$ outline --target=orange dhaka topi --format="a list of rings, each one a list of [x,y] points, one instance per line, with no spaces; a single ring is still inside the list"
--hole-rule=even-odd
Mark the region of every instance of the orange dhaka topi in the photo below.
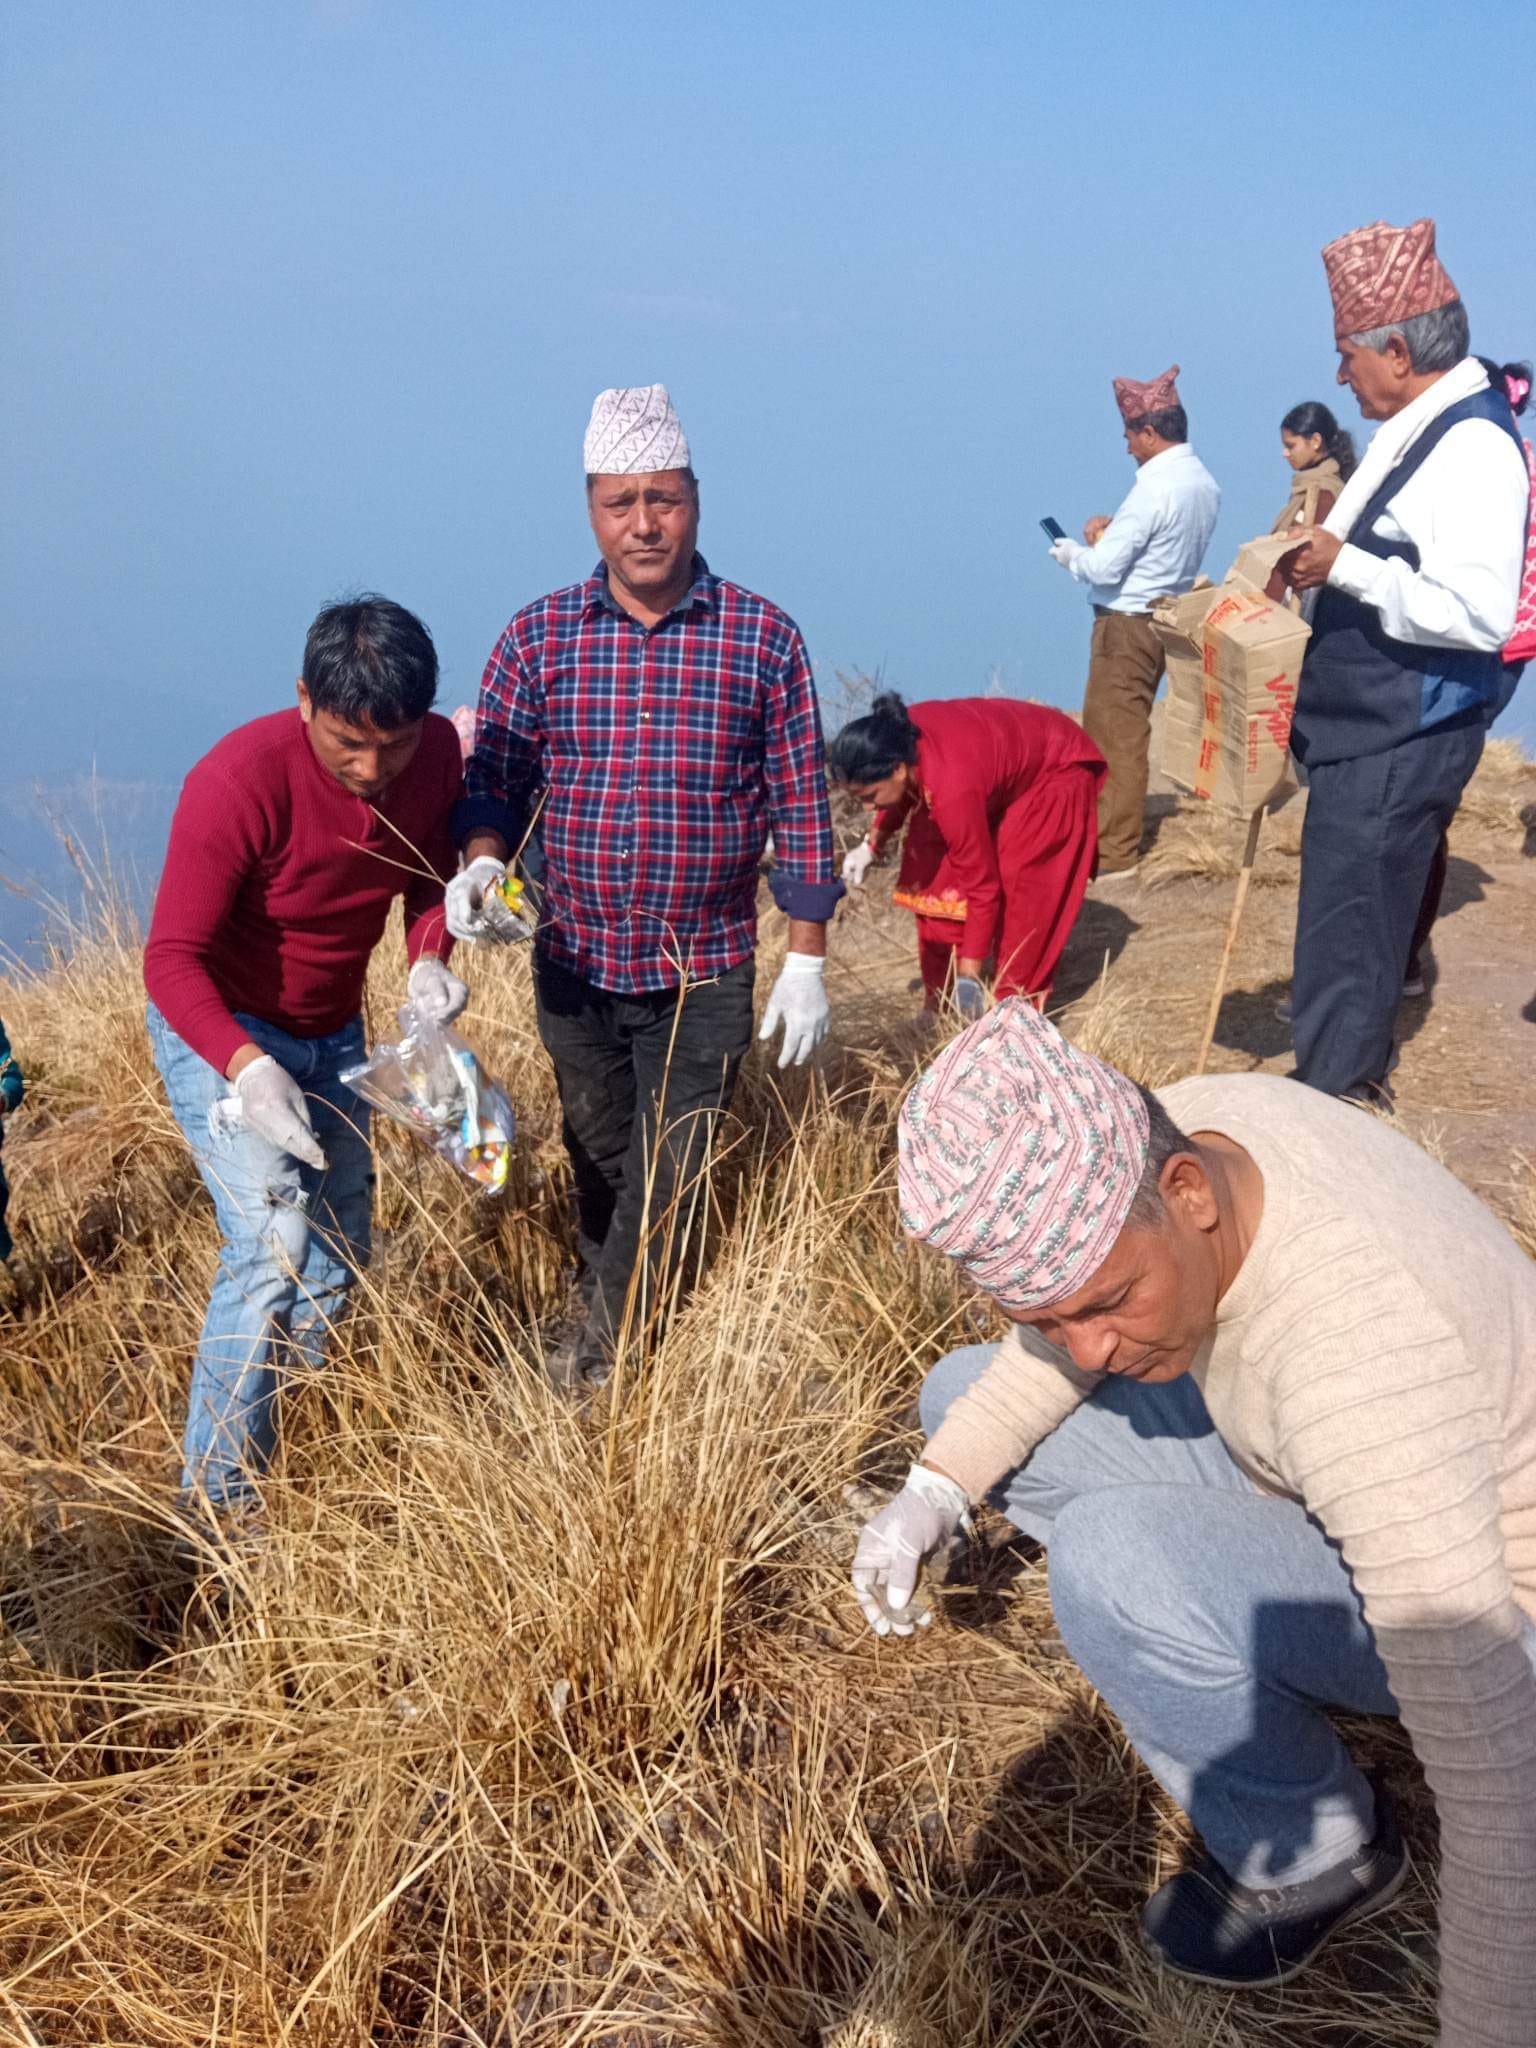
[[[1391,325],[1449,305],[1460,295],[1435,253],[1435,221],[1424,217],[1401,229],[1380,221],[1360,228],[1331,242],[1321,251],[1333,304],[1336,340]]]
[[[1114,378],[1113,385],[1115,399],[1123,420],[1128,424],[1152,414],[1168,410],[1180,404],[1176,381],[1181,367],[1176,364],[1161,375],[1145,383],[1125,378]]]

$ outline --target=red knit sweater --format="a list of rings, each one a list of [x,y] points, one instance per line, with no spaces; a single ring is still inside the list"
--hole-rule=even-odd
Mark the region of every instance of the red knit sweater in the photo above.
[[[430,714],[413,761],[375,807],[348,793],[316,759],[296,707],[252,721],[223,738],[187,775],[173,821],[145,957],[145,987],[171,1028],[221,1073],[248,1035],[231,1013],[248,1012],[304,1039],[340,1030],[359,1010],[368,960],[385,928],[391,901],[404,894],[408,958],[451,951],[442,916],[442,882],[410,871],[424,867],[445,878],[457,867],[449,820],[462,789],[461,744],[449,721]]]

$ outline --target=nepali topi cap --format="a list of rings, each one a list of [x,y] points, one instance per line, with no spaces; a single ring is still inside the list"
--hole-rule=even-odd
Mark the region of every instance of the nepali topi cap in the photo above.
[[[1124,423],[1130,424],[1152,414],[1172,409],[1181,403],[1176,382],[1181,367],[1176,364],[1159,377],[1144,383],[1124,378],[1114,378],[1113,385],[1115,399]]]
[[[1050,1306],[1085,1286],[1107,1257],[1130,1211],[1147,1160],[1150,1128],[1146,1105],[1136,1085],[1116,1069],[1070,1045],[1025,997],[1004,1001],[953,1041],[914,1086],[901,1110],[898,1135],[900,1213],[906,1231],[954,1260],[1008,1311],[1027,1312]]]
[[[1454,303],[1460,295],[1435,253],[1435,221],[1424,217],[1401,229],[1379,221],[1335,239],[1321,251],[1334,308],[1335,339],[1342,343],[1357,334],[1392,325]]]
[[[691,467],[689,446],[665,384],[616,388],[601,391],[594,402],[584,441],[584,468],[587,474],[618,475],[647,474]]]

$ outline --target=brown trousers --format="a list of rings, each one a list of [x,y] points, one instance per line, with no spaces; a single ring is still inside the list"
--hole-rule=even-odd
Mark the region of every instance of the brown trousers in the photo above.
[[[1108,774],[1100,790],[1098,805],[1099,872],[1104,875],[1133,866],[1139,857],[1148,780],[1148,750],[1151,710],[1165,663],[1164,651],[1147,614],[1097,613],[1092,632],[1090,664],[1081,723],[1108,763]]]

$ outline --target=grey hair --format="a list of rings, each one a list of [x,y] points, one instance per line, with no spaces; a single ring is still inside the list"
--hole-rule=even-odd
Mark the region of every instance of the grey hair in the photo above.
[[[1351,346],[1382,354],[1394,333],[1402,338],[1413,372],[1422,374],[1447,371],[1466,358],[1470,351],[1469,319],[1461,301],[1456,300],[1444,306],[1400,321],[1349,336]]]
[[[1147,1110],[1149,1126],[1147,1154],[1142,1173],[1123,1227],[1154,1231],[1163,1228],[1166,1212],[1160,1185],[1163,1171],[1169,1161],[1180,1154],[1194,1152],[1193,1142],[1173,1120],[1156,1096],[1138,1082],[1137,1089]]]

